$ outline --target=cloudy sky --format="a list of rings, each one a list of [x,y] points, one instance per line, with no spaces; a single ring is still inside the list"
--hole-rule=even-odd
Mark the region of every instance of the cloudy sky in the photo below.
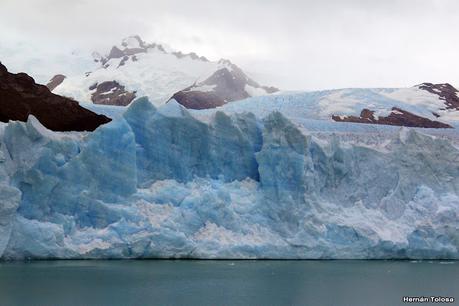
[[[29,41],[34,48],[53,49],[83,48],[103,51],[124,37],[133,34],[140,34],[144,40],[165,43],[176,49],[188,52],[193,51],[212,59],[228,58],[246,70],[259,81],[287,89],[302,89],[306,90],[349,87],[398,87],[409,86],[426,81],[459,84],[459,1],[453,0],[281,0],[128,0],[0,0],[0,44],[13,39]]]

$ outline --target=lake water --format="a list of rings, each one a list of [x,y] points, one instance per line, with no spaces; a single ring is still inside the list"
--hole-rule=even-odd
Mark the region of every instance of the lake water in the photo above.
[[[447,296],[457,298],[454,303],[433,305],[459,305],[459,262],[363,261],[238,261],[146,260],[144,261],[50,261],[18,263],[0,263],[0,305],[38,306],[43,305],[63,306],[70,305],[143,305],[323,305],[385,305],[420,305],[422,304],[403,304],[402,296]]]

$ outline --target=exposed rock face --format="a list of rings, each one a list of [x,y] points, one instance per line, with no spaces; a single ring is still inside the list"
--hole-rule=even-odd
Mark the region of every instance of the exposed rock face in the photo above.
[[[274,87],[265,87],[261,86],[256,82],[249,78],[240,68],[230,62],[228,66],[217,71],[204,81],[193,85],[185,89],[174,94],[172,98],[187,108],[192,109],[205,109],[218,107],[230,102],[240,100],[254,96],[273,93],[279,90]]]
[[[12,120],[27,121],[28,115],[33,115],[47,128],[56,131],[92,131],[102,124],[112,121],[108,117],[96,114],[80,106],[76,101],[51,93],[49,89],[43,85],[36,84],[33,78],[24,73],[13,74],[8,72],[5,66],[0,63],[0,121],[5,122]]]
[[[96,62],[100,62],[102,66],[107,67],[107,63],[110,59],[123,58],[123,60],[119,66],[121,66],[130,59],[135,62],[137,59],[135,55],[142,53],[147,53],[149,49],[156,49],[164,53],[168,53],[165,49],[161,44],[151,43],[149,44],[144,41],[137,35],[126,38],[122,41],[121,46],[113,46],[109,54],[105,57],[103,57],[97,53],[92,54]],[[200,60],[205,62],[209,62],[207,58],[203,56],[198,56],[195,52],[187,53],[183,53],[179,51],[175,51],[170,53],[180,59],[188,56],[194,60]]]
[[[210,92],[190,91],[181,91],[175,94],[172,98],[185,107],[189,109],[204,109],[215,108],[224,105],[226,102],[220,97],[214,93]]]
[[[90,87],[89,90],[96,90],[92,94],[91,99],[95,104],[114,105],[121,106],[125,106],[131,103],[135,97],[135,92],[130,92],[125,90],[125,87],[120,84],[116,81],[106,81],[99,84],[95,84]]]
[[[52,91],[63,82],[66,77],[67,76],[60,74],[58,74],[54,76],[46,85],[50,91]]]
[[[391,113],[385,117],[381,116],[377,118],[374,115],[374,111],[367,109],[363,109],[359,117],[355,116],[342,116],[332,115],[332,120],[339,122],[352,122],[356,123],[379,124],[401,126],[411,127],[434,128],[451,128],[453,127],[445,123],[440,122],[431,120],[414,114],[396,107],[393,107]]]
[[[455,109],[459,110],[459,91],[451,85],[447,83],[441,84],[424,83],[418,86],[418,87],[431,93],[438,95],[440,99],[445,101],[446,109]]]
[[[115,58],[120,58],[124,56],[124,52],[120,50],[120,49],[115,46],[113,46],[108,56],[108,59]]]

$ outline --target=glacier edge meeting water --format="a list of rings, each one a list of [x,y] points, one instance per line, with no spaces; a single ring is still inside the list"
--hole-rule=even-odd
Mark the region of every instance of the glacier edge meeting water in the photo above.
[[[32,116],[26,123],[10,122],[0,128],[0,255],[3,259],[48,258],[296,258],[312,259],[459,258],[459,151],[449,140],[424,134],[413,129],[403,128],[380,145],[371,146],[345,141],[332,133],[319,139],[277,111],[261,119],[250,113],[230,114],[216,112],[209,121],[199,120],[173,101],[157,109],[144,97],[135,101],[122,116],[90,133],[54,133],[47,130]]]

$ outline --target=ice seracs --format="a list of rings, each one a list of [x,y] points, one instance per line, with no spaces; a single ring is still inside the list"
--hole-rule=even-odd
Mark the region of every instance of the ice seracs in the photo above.
[[[31,117],[27,123],[11,122],[0,128],[0,256],[4,259],[45,258],[445,258],[458,258],[459,206],[459,155],[455,130],[426,130],[368,125],[345,123],[296,120],[281,111],[258,117],[249,113],[232,113],[215,110],[203,120],[174,101],[157,108],[146,98],[135,100],[124,114],[90,134],[55,133],[47,130]],[[333,126],[335,130],[329,131],[327,125]]]

